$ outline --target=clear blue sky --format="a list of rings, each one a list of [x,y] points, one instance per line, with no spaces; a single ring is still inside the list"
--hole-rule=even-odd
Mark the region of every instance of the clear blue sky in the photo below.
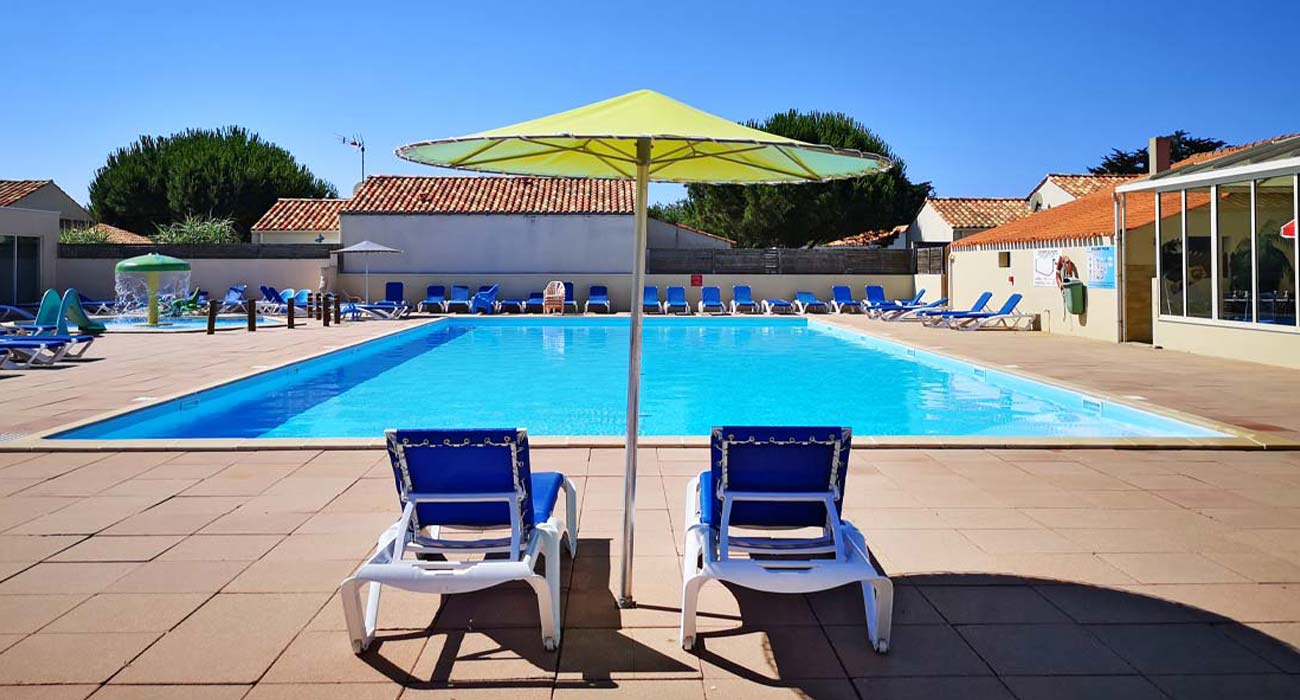
[[[360,174],[356,155],[337,142],[335,134],[364,134],[369,174],[432,172],[391,155],[396,145],[506,125],[640,88],[650,88],[735,120],[758,118],[788,108],[846,111],[876,131],[904,158],[913,180],[932,180],[939,194],[953,196],[1023,196],[1047,172],[1081,172],[1113,146],[1138,147],[1151,135],[1180,129],[1237,143],[1300,130],[1300,73],[1296,56],[1300,2],[925,2],[715,2],[595,3],[315,2],[290,9],[277,2],[107,2],[13,2],[0,25],[0,178],[53,178],[76,199],[86,201],[88,182],[109,152],[143,134],[164,134],[191,127],[240,124],[283,146],[346,195]],[[666,185],[651,191],[657,201],[676,199],[682,190]]]

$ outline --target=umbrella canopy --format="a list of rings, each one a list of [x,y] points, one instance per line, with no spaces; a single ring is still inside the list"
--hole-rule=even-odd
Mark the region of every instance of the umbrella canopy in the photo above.
[[[334,252],[341,253],[350,253],[370,254],[383,253],[403,253],[403,251],[367,240],[364,240],[356,244],[340,249]],[[367,256],[365,264],[365,298],[367,303],[369,303],[369,286],[368,281],[369,269],[369,259]]]
[[[893,162],[879,155],[803,142],[753,129],[708,113],[649,90],[640,90],[554,115],[465,136],[414,143],[398,148],[395,154],[404,159],[436,166],[509,174],[626,179],[637,180],[629,360],[623,538],[619,603],[626,607],[633,606],[632,584],[642,308],[637,302],[644,280],[648,182],[767,184],[809,182],[856,177],[887,169]]]

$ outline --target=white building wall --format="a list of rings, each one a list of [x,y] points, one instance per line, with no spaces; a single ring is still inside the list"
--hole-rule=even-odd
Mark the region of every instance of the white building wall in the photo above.
[[[1075,198],[1048,178],[1031,193],[1028,200],[1031,212],[1052,208],[1075,200]]]
[[[90,213],[53,183],[49,183],[19,200],[13,205],[19,208],[58,212],[60,219],[89,223],[93,221]]]
[[[933,207],[931,203],[927,202],[909,227],[907,234],[908,241],[914,244],[919,243],[933,244],[938,243],[952,243],[954,232],[952,227]]]
[[[60,214],[54,210],[42,210],[13,207],[0,207],[0,235],[13,235],[40,238],[40,287],[46,288],[55,286],[55,277]]]
[[[694,249],[727,249],[733,247],[730,243],[715,237],[705,235],[689,229],[651,218],[647,221],[648,248]]]

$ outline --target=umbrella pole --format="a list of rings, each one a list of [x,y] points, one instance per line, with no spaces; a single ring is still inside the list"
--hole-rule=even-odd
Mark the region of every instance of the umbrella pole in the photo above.
[[[642,296],[646,255],[649,164],[651,155],[651,143],[649,138],[638,138],[637,143],[637,178],[633,270],[631,295],[629,361],[628,369],[626,459],[624,493],[624,511],[619,603],[620,608],[635,608],[632,587],[632,582],[637,463],[637,444],[639,417],[639,395],[641,368],[642,323],[643,309],[639,300]]]
[[[367,255],[365,259],[365,278],[364,276],[365,291],[364,296],[366,301],[366,305],[370,303],[369,294],[369,284],[368,280],[369,276],[368,265],[369,256]]]

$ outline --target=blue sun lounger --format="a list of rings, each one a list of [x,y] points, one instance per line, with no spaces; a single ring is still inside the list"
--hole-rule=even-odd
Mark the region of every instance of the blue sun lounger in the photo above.
[[[575,283],[571,281],[564,281],[563,283],[565,297],[564,300],[564,314],[571,310],[575,313],[578,313],[578,306],[575,294]]]
[[[65,357],[72,341],[70,337],[53,335],[35,336],[7,335],[0,338],[0,369],[28,369],[36,367],[52,365]]]
[[[830,303],[832,310],[838,313],[842,313],[846,311],[856,311],[861,312],[863,309],[861,303],[853,298],[851,288],[846,285],[837,285],[832,287],[832,299]]]
[[[758,303],[753,300],[751,287],[748,285],[737,285],[733,287],[733,298],[731,302],[731,314],[737,314],[742,312],[751,314],[760,313],[761,307]]]
[[[489,315],[493,313],[497,307],[497,297],[499,290],[498,285],[487,285],[486,288],[482,288],[471,298],[470,313],[481,313]]]
[[[462,285],[452,285],[450,296],[446,301],[444,308],[447,313],[453,313],[458,311],[465,312],[470,312],[471,296],[469,287]]]
[[[658,290],[657,286],[648,285],[643,288],[643,294],[642,309],[643,313],[663,313],[664,309],[663,305],[659,300]]]
[[[794,305],[797,312],[801,314],[806,314],[810,312],[823,313],[829,312],[831,308],[829,304],[816,298],[815,294],[809,291],[797,291]]]
[[[764,313],[769,314],[781,314],[794,313],[796,309],[795,305],[791,301],[777,298],[771,298],[762,300],[762,308]]]
[[[892,303],[889,299],[886,298],[883,286],[877,285],[867,285],[864,287],[865,297],[861,304],[862,310],[866,313],[871,314],[875,308]]]
[[[227,313],[246,310],[248,301],[244,295],[248,285],[235,285],[228,288],[227,292],[219,304],[219,313]]]
[[[602,285],[592,285],[589,289],[589,294],[584,306],[584,312],[590,313],[593,306],[599,307],[603,307],[605,313],[612,313],[612,308],[608,293],[607,287]]]
[[[919,314],[942,311],[947,310],[948,298],[944,297],[927,303],[908,306],[901,305],[889,307],[883,307],[877,310],[877,317],[884,321],[891,322],[909,320],[920,318]]]
[[[698,303],[697,308],[699,313],[704,314],[726,314],[728,310],[721,298],[720,288],[716,286],[706,286],[701,288],[701,299]]]
[[[950,328],[961,330],[976,330],[998,325],[1008,329],[1017,328],[1021,320],[1031,324],[1034,315],[1014,311],[1023,297],[1018,293],[1012,293],[1001,308],[994,312],[969,312],[956,314],[948,317],[946,325]]]
[[[525,302],[525,309],[527,313],[541,313],[544,309],[544,291],[530,292],[528,297]]]
[[[663,305],[663,309],[664,313],[674,313],[688,315],[692,312],[689,304],[686,299],[685,291],[684,287],[678,286],[669,286],[667,289],[667,298]]]
[[[931,326],[946,325],[948,317],[957,315],[983,312],[992,296],[991,292],[986,291],[980,294],[969,310],[922,311],[916,314],[921,320],[924,325]]]
[[[382,585],[420,593],[449,594],[475,591],[513,581],[525,581],[537,596],[543,646],[553,652],[561,640],[561,544],[566,538],[570,557],[576,554],[578,529],[576,488],[561,472],[531,472],[527,436],[525,429],[494,429],[486,430],[387,430],[387,448],[394,474],[402,516],[380,537],[374,554],[341,584],[341,598],[353,652],[360,654],[369,647],[374,638]],[[509,528],[506,536],[473,540],[442,538],[442,528]],[[454,554],[494,556],[487,559],[416,558]],[[554,515],[561,490],[565,493],[565,518]],[[544,574],[535,573],[539,558],[544,560]],[[363,608],[361,590],[368,584]]]
[[[426,289],[426,295],[425,299],[417,304],[417,311],[422,313],[431,309],[430,313],[446,312],[446,293],[445,286],[441,285],[428,285]]]
[[[861,584],[869,641],[877,653],[888,651],[892,619],[893,583],[874,566],[863,534],[841,515],[851,442],[851,429],[838,427],[724,427],[712,429],[710,468],[691,481],[686,489],[680,643],[686,650],[695,646],[697,601],[701,585],[713,579],[756,590],[776,593],[801,594],[832,589],[849,584]],[[787,532],[787,536],[742,536],[731,533],[732,527]],[[821,529],[817,536],[795,538],[793,531],[805,528]]]

